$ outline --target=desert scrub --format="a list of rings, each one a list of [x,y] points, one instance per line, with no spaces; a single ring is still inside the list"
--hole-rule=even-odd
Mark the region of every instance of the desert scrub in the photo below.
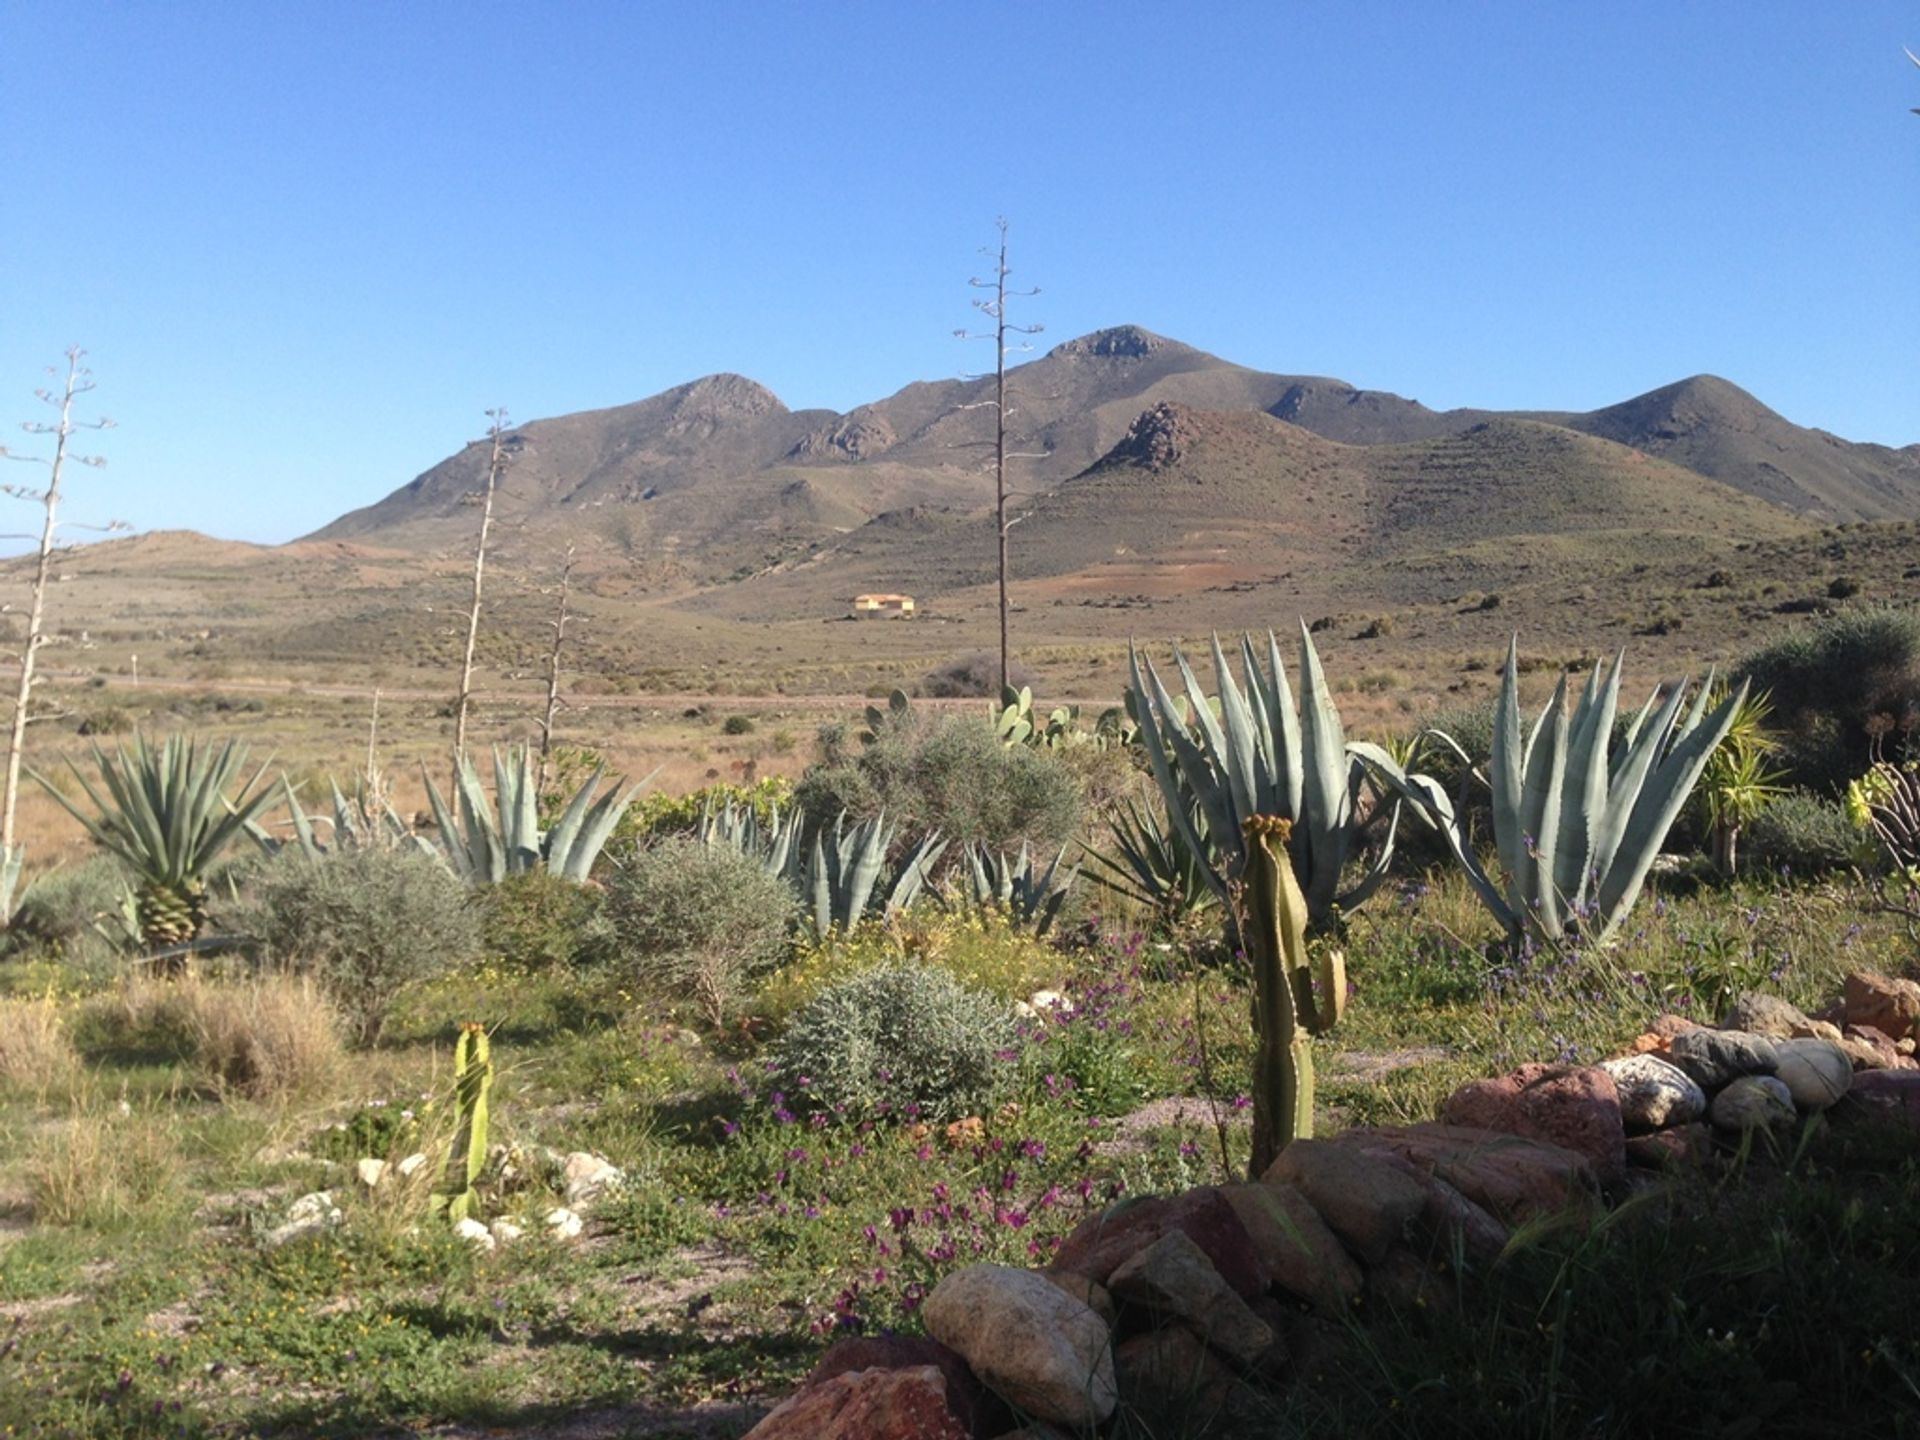
[[[889,1115],[938,1120],[982,1111],[1009,1078],[1017,1038],[1010,1006],[999,998],[967,987],[942,970],[898,960],[828,987],[798,1013],[774,1052],[774,1066],[794,1104],[803,1100],[847,1117],[866,1118]]]
[[[131,1223],[144,1227],[158,1223],[178,1206],[183,1165],[170,1107],[136,1107],[96,1095],[77,1096],[68,1116],[40,1133],[24,1157],[27,1186],[34,1221],[40,1224],[108,1229]]]
[[[766,872],[756,860],[724,847],[708,848],[693,838],[664,837],[634,850],[609,880],[607,907],[619,962],[637,986],[664,998],[691,998],[711,1024],[722,1025],[756,978],[771,969],[783,955],[795,898],[785,881]]]
[[[1744,837],[1747,855],[1754,865],[1806,879],[1844,871],[1864,862],[1871,863],[1872,847],[1867,838],[1853,827],[1841,802],[1796,789],[1778,797],[1745,828]]]
[[[866,820],[883,812],[910,836],[934,830],[955,843],[981,843],[1014,850],[1023,842],[1049,854],[1078,835],[1085,811],[1083,783],[1075,770],[1042,748],[1003,745],[988,719],[968,714],[926,718],[911,712],[904,720],[891,720],[856,750],[834,728],[822,733],[824,759],[796,786],[795,801],[815,823],[829,824],[844,810],[852,820]]]
[[[11,1091],[44,1099],[49,1092],[70,1085],[80,1072],[79,1058],[66,1029],[63,1007],[53,996],[0,998],[0,1091]]]
[[[231,982],[183,980],[174,987],[187,1012],[192,1044],[190,1059],[198,1081],[219,1093],[237,1093],[255,1101],[281,1101],[322,1094],[339,1075],[343,1065],[342,1022],[335,1008],[311,977],[284,973]]]
[[[76,864],[62,866],[32,881],[21,898],[16,914],[0,938],[0,953],[21,958],[38,954],[93,972],[107,970],[132,947],[121,915],[132,886],[126,868],[115,858],[100,854]]]
[[[604,892],[539,868],[486,887],[482,895],[483,943],[486,953],[513,971],[528,972],[593,966],[605,962],[614,951],[615,933],[604,911]]]
[[[371,848],[334,851],[318,861],[287,853],[264,871],[244,912],[244,924],[271,959],[315,979],[343,1014],[352,1036],[361,1046],[375,1043],[396,999],[407,986],[445,971],[476,952],[481,928],[467,888],[436,858],[413,850]]]

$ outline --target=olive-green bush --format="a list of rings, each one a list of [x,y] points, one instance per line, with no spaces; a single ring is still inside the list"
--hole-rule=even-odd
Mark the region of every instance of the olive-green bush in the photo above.
[[[513,968],[530,971],[590,967],[605,962],[615,950],[615,932],[605,912],[603,892],[540,868],[486,887],[482,895],[483,942],[486,953]]]

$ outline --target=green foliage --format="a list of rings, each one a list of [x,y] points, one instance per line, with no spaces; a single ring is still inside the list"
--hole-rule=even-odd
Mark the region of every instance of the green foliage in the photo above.
[[[1206,876],[1204,864],[1183,836],[1198,829],[1201,820],[1192,814],[1186,827],[1170,824],[1158,808],[1130,798],[1109,813],[1110,849],[1088,848],[1086,858],[1095,868],[1096,878],[1149,909],[1157,926],[1170,926],[1219,901]]]
[[[775,1050],[774,1059],[790,1100],[802,1099],[854,1119],[886,1115],[942,1119],[984,1111],[1007,1078],[1009,1066],[997,1056],[1015,1043],[1012,1016],[1004,1000],[965,987],[945,972],[901,961],[868,971],[827,989],[799,1012]]]
[[[290,846],[311,860],[333,849],[409,846],[437,855],[434,845],[417,835],[384,795],[376,792],[365,776],[358,778],[352,798],[343,793],[337,783],[329,779],[332,803],[330,816],[308,815],[290,778],[282,774],[281,788],[289,837],[279,837],[257,822],[249,822],[246,829],[264,854],[271,858]]]
[[[273,958],[312,974],[345,1014],[361,1045],[375,1043],[397,996],[408,986],[443,972],[473,954],[480,940],[479,918],[466,888],[432,857],[410,850],[363,849],[334,852],[315,862],[292,853],[275,861],[262,876],[244,916],[247,927]]]
[[[1861,836],[1849,820],[1845,807],[1839,802],[1801,790],[1788,790],[1779,796],[1746,828],[1745,847],[1750,860],[1766,870],[1790,872],[1794,877],[1811,878],[1845,871],[1860,862]]]
[[[1128,702],[1170,818],[1193,853],[1206,857],[1206,880],[1224,901],[1253,858],[1242,825],[1254,815],[1277,816],[1292,821],[1292,868],[1300,878],[1313,925],[1326,924],[1337,906],[1348,911],[1364,902],[1384,879],[1391,860],[1395,826],[1390,826],[1373,864],[1357,885],[1341,893],[1342,873],[1361,836],[1359,797],[1367,769],[1350,749],[1309,632],[1302,624],[1299,668],[1304,701],[1296,707],[1275,636],[1270,631],[1264,672],[1250,636],[1241,643],[1243,688],[1235,679],[1217,637],[1212,645],[1219,713],[1178,648],[1173,654],[1187,693],[1183,708],[1138,651],[1132,651]],[[1376,765],[1392,763],[1376,748]]]
[[[730,736],[742,736],[754,733],[756,726],[754,720],[749,716],[742,714],[735,714],[727,717],[721,727],[722,734]]]
[[[1565,673],[1523,743],[1519,710],[1517,639],[1511,643],[1499,698],[1489,771],[1493,796],[1493,829],[1505,889],[1488,874],[1444,787],[1428,776],[1401,772],[1381,747],[1359,743],[1353,748],[1418,806],[1442,835],[1476,891],[1516,945],[1525,931],[1553,945],[1577,930],[1599,944],[1610,938],[1631,909],[1669,829],[1748,691],[1744,684],[1708,715],[1709,687],[1702,687],[1683,718],[1686,685],[1675,685],[1656,711],[1657,693],[1637,713],[1621,743],[1611,747],[1624,655],[1610,668],[1596,665],[1569,716]]]
[[[613,951],[616,936],[605,912],[602,892],[541,869],[510,876],[482,891],[483,942],[487,952],[519,971],[593,967],[607,960]]]
[[[468,756],[459,757],[456,789],[457,815],[429,775],[428,796],[438,830],[440,851],[455,874],[473,885],[499,881],[508,876],[543,867],[576,882],[584,882],[629,805],[651,776],[629,787],[619,780],[601,793],[602,769],[584,780],[549,829],[542,826],[535,759],[529,747],[515,747],[494,755],[495,794],[499,808],[498,819]]]
[[[453,1100],[457,1118],[440,1183],[431,1199],[431,1213],[454,1224],[470,1217],[476,1199],[475,1184],[486,1165],[488,1153],[489,1099],[494,1077],[489,1038],[483,1025],[471,1022],[462,1027],[454,1052]]]
[[[1735,707],[1725,736],[1709,755],[1698,789],[1707,825],[1713,837],[1715,862],[1722,875],[1731,878],[1737,866],[1737,840],[1743,828],[1750,825],[1785,792],[1785,772],[1769,762],[1776,745],[1768,726],[1773,711],[1764,692],[1750,693]],[[1726,695],[1723,688],[1715,693],[1715,702],[1724,702]]]
[[[1014,925],[1041,937],[1053,925],[1079,874],[1078,866],[1063,873],[1064,847],[1043,870],[1036,863],[1029,849],[1023,845],[1016,856],[978,846],[967,847],[962,875],[964,900],[976,908],[997,910]]]
[[[693,999],[712,1024],[723,1024],[753,980],[780,960],[795,899],[789,886],[750,857],[723,846],[710,847],[691,837],[667,836],[637,848],[608,879],[607,914],[613,926],[619,960],[638,983],[659,996]]]
[[[646,793],[630,808],[616,833],[621,838],[644,835],[689,834],[699,831],[706,815],[730,810],[750,812],[763,824],[792,802],[794,783],[785,777],[765,777],[747,785],[718,783],[678,795],[655,792]]]
[[[921,894],[947,842],[929,833],[896,864],[889,862],[900,828],[887,823],[884,814],[848,827],[844,813],[836,819],[830,834],[825,826],[816,826],[801,868],[792,876],[815,937],[823,937],[836,928],[849,929],[869,918],[887,918],[911,906]]]
[[[130,884],[125,865],[113,855],[100,855],[52,870],[32,881],[22,895],[5,936],[7,952],[17,954],[36,949],[65,960],[83,960],[122,952],[125,938],[114,923]]]
[[[924,716],[911,710],[890,712],[859,751],[850,750],[843,737],[824,733],[824,762],[808,771],[796,788],[795,801],[814,824],[831,824],[843,812],[857,822],[888,814],[909,834],[936,832],[955,841],[1011,849],[1025,842],[1039,849],[1055,849],[1075,838],[1084,815],[1083,787],[1077,772],[1042,749],[1003,745],[992,724],[980,715]]]
[[[1906,733],[1920,714],[1920,611],[1861,607],[1809,623],[1754,652],[1738,665],[1734,674],[1769,694],[1784,738],[1780,756],[1794,785],[1832,793],[1866,770],[1889,735]]]

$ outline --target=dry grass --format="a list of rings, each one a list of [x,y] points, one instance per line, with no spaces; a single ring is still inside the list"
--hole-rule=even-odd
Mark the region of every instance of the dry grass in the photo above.
[[[80,1075],[80,1061],[68,1033],[60,1005],[52,997],[14,998],[0,999],[0,1086],[44,1101],[47,1095],[70,1086]]]
[[[177,1197],[182,1161],[169,1112],[153,1108],[134,1109],[125,1102],[106,1102],[90,1095],[76,1096],[69,1119],[43,1133],[29,1149],[25,1163],[27,1186],[35,1223],[103,1229],[151,1219],[156,1209],[168,1207]]]
[[[201,1078],[223,1093],[238,1093],[256,1101],[275,1102],[324,1093],[340,1072],[345,1059],[338,1013],[309,978],[273,974],[259,979],[225,983],[189,981],[180,986],[189,1011],[193,1066]]]

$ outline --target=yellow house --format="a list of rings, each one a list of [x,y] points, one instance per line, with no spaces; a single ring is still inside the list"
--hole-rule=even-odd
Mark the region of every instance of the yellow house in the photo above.
[[[852,603],[852,613],[855,618],[912,618],[915,613],[915,601],[910,595],[874,593],[856,596]]]

